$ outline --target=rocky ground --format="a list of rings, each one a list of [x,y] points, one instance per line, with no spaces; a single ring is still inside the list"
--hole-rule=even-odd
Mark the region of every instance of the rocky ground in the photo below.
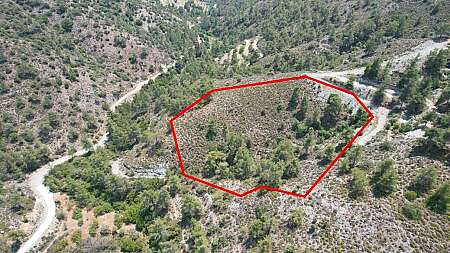
[[[387,153],[381,149],[382,141],[386,133],[378,137],[375,143],[364,148],[364,158],[359,165],[371,175],[374,170],[374,165],[386,159],[394,159],[399,176],[398,191],[388,198],[377,198],[371,195],[361,200],[354,200],[348,196],[348,185],[350,176],[341,176],[336,168],[331,171],[306,200],[271,192],[256,194],[243,198],[224,198],[220,192],[194,184],[192,189],[202,201],[206,211],[202,221],[208,231],[212,229],[212,237],[226,235],[230,240],[229,244],[221,248],[220,252],[244,252],[246,243],[245,233],[249,220],[253,218],[256,208],[260,206],[266,206],[272,215],[281,221],[271,235],[275,253],[281,251],[289,245],[294,245],[298,249],[306,249],[324,253],[329,249],[371,252],[375,251],[394,252],[445,252],[450,246],[447,237],[450,232],[448,219],[444,216],[436,214],[422,206],[423,218],[420,222],[407,219],[401,214],[401,207],[408,202],[404,197],[404,193],[417,172],[418,168],[434,164],[440,168],[439,182],[449,181],[450,173],[449,167],[441,163],[422,157],[411,157],[410,152],[414,142],[404,140],[402,136],[393,137],[391,152]],[[301,206],[305,212],[305,217],[303,225],[294,231],[287,227],[287,218],[290,211]],[[418,199],[418,203],[422,203],[423,199]]]
[[[220,139],[224,137],[221,132],[226,128],[243,135],[252,142],[251,149],[256,161],[269,158],[274,147],[279,139],[286,138],[292,139],[298,149],[302,149],[302,139],[295,139],[295,134],[292,130],[294,121],[293,112],[287,109],[290,97],[297,87],[302,98],[308,99],[311,108],[323,110],[330,94],[339,94],[348,113],[353,114],[360,108],[355,100],[350,96],[328,87],[317,84],[311,81],[295,81],[289,82],[213,93],[209,102],[203,106],[191,110],[175,121],[175,125],[182,156],[186,167],[187,173],[202,177],[197,173],[190,173],[190,169],[202,167],[204,163],[204,158],[211,144],[206,138],[208,126],[212,122],[218,125],[217,131]],[[325,169],[326,165],[319,165],[324,147],[337,139],[329,139],[312,151],[313,155],[308,160],[300,161],[301,175],[296,178],[296,184],[287,186],[290,190],[301,192],[306,191],[321,172]],[[229,187],[249,190],[245,183],[225,180],[220,186],[225,184]]]

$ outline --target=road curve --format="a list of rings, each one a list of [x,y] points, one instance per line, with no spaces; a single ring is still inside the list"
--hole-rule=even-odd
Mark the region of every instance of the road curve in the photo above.
[[[53,199],[53,195],[43,183],[45,177],[51,168],[64,163],[78,156],[86,154],[90,150],[82,149],[73,154],[61,157],[43,166],[37,170],[28,177],[29,184],[36,198],[35,209],[40,204],[44,206],[43,214],[40,219],[38,227],[33,233],[31,237],[20,247],[18,253],[22,253],[29,252],[39,241],[45,234],[53,221],[55,217],[56,209],[55,203]],[[398,70],[404,67],[408,61],[412,59],[416,56],[420,59],[424,59],[432,50],[447,48],[450,41],[436,42],[429,40],[420,45],[403,55],[401,55],[392,61],[394,70]],[[361,136],[357,139],[356,144],[363,145],[368,143],[377,133],[383,129],[386,122],[389,110],[381,107],[374,110],[375,116],[375,120],[374,124],[364,131]],[[360,75],[364,72],[364,68],[351,69],[353,70],[334,72],[328,72],[308,73],[316,78],[335,78],[341,81],[348,81],[348,75]],[[117,107],[127,101],[131,100],[142,88],[149,80],[153,80],[161,74],[159,71],[148,80],[140,82],[131,90],[110,106],[110,110],[114,112]],[[107,131],[93,147],[92,150],[103,147],[108,139]],[[163,72],[167,71],[167,69],[174,66],[174,63],[168,66],[163,66]]]
[[[47,232],[55,218],[56,212],[56,206],[53,198],[53,194],[48,187],[44,185],[44,180],[50,169],[55,166],[60,165],[76,157],[82,156],[86,154],[90,151],[94,151],[99,148],[104,147],[108,139],[108,132],[105,132],[98,142],[94,144],[91,149],[81,149],[72,155],[66,155],[59,158],[44,165],[28,176],[27,180],[36,200],[34,210],[42,206],[43,210],[40,211],[41,215],[39,219],[38,226],[36,230],[32,234],[27,241],[23,243],[17,253],[23,253],[31,251],[38,243]],[[162,66],[162,72],[155,73],[147,80],[139,82],[133,89],[117,100],[117,101],[110,105],[110,111],[115,112],[116,108],[125,102],[130,101],[143,87],[148,82],[155,79],[163,72],[165,72],[175,65],[173,63],[167,66]]]

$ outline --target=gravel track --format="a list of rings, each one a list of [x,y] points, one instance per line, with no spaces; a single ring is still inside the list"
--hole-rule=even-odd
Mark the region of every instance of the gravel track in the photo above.
[[[48,163],[29,175],[27,179],[30,187],[35,196],[36,201],[33,212],[36,212],[40,214],[39,222],[37,227],[27,241],[23,243],[17,253],[23,253],[31,251],[40,241],[50,228],[55,218],[56,212],[56,207],[52,191],[51,193],[49,187],[44,185],[44,180],[51,168],[71,160],[76,157],[82,156],[91,151],[95,151],[99,148],[104,147],[108,139],[108,132],[105,132],[98,142],[90,149],[81,149],[72,155],[66,155]],[[148,81],[156,79],[161,73],[161,72],[157,72],[147,80],[139,82],[132,90],[127,93],[114,103],[110,105],[110,109],[113,113],[118,106],[132,99],[143,87]],[[174,63],[167,66],[162,66],[163,72],[166,72],[168,68],[174,66]]]

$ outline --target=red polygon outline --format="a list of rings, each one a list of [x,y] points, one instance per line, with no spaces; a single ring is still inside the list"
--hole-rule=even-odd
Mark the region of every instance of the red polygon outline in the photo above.
[[[306,198],[340,158],[341,158],[361,133],[370,123],[374,118],[374,116],[367,107],[354,92],[348,90],[338,86],[333,85],[322,80],[314,78],[305,74],[299,76],[277,79],[232,86],[217,88],[208,91],[199,98],[172,117],[169,121],[177,155],[178,160],[182,175],[187,178],[203,184],[223,191],[238,197],[244,197],[259,190],[265,190],[274,191],[301,198]],[[316,83],[335,89],[353,96],[369,116],[369,118],[365,123],[350,140],[336,157],[327,167],[314,182],[310,188],[303,194],[287,191],[279,188],[275,188],[263,185],[249,190],[243,193],[239,193],[234,191],[209,182],[197,177],[187,174],[184,167],[175,130],[174,121],[198,104],[213,93],[221,91],[232,90],[276,83],[299,80],[307,79]]]

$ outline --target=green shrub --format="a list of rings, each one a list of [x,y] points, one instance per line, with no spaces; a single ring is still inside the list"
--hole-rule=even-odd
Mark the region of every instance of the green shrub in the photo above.
[[[381,145],[381,149],[384,151],[388,151],[391,150],[392,146],[390,142],[388,141],[384,141]]]
[[[116,47],[125,48],[126,46],[126,38],[125,38],[122,36],[115,36],[114,39],[113,45]]]
[[[263,160],[261,164],[261,168],[260,183],[264,185],[266,185],[270,187],[278,187],[281,183],[281,178],[283,174],[283,171],[281,167],[276,163],[272,161]]]
[[[130,64],[136,64],[137,62],[137,56],[134,52],[133,54],[131,54],[129,58]]]
[[[68,243],[67,240],[63,239],[61,240],[59,240],[52,244],[52,245],[49,250],[50,253],[55,253],[62,252],[68,247]]]
[[[420,220],[422,216],[422,212],[419,207],[413,204],[405,204],[402,209],[402,213],[409,219],[418,220]]]
[[[19,139],[19,137],[17,133],[18,132],[13,132],[9,134],[8,139],[9,137],[9,142],[12,143],[17,143]]]
[[[139,217],[140,210],[140,206],[139,203],[134,203],[136,204],[131,204],[126,206],[125,210],[123,212],[123,216],[121,216],[124,222],[129,223],[138,223],[141,217]]]
[[[300,166],[297,159],[293,159],[288,161],[282,162],[278,162],[278,166],[281,167],[282,175],[282,179],[290,179],[298,176],[300,171]]]
[[[181,211],[183,221],[189,223],[192,219],[196,219],[196,220],[200,219],[201,216],[203,212],[201,203],[198,199],[191,195],[187,195],[183,200]]]
[[[429,167],[427,168],[421,169],[418,175],[417,175],[412,183],[410,188],[420,195],[426,193],[431,190],[436,181],[437,175],[437,169],[434,167]]]
[[[427,206],[433,211],[437,213],[444,214],[448,213],[450,202],[450,183],[447,182],[440,186],[437,191],[430,196],[427,201]]]
[[[1,50],[0,53],[0,64],[3,64],[7,62],[7,58],[3,52]]]
[[[72,234],[71,238],[72,242],[75,242],[73,243],[79,244],[81,241],[81,231],[79,230],[77,230]]]
[[[342,160],[339,167],[339,170],[341,174],[349,174],[351,172],[351,168],[349,163],[346,158],[345,160]]]
[[[189,248],[191,252],[199,252],[197,253],[206,252],[211,252],[210,247],[211,249],[211,246],[207,236],[206,235],[202,227],[200,222],[196,221],[194,221],[192,225],[191,231],[191,235],[192,235],[189,241]]]
[[[25,103],[23,100],[24,99],[18,98],[17,97],[15,104],[16,108],[19,109],[24,109],[26,104]]]
[[[89,227],[89,231],[88,231],[90,236],[93,237],[95,237],[97,230],[99,226],[98,220],[96,219],[94,219],[92,223]]]
[[[216,126],[215,126],[214,122],[210,122],[208,125],[207,134],[206,132],[206,137],[208,141],[213,141],[217,135],[216,130],[215,131]]]
[[[151,252],[182,252],[179,248],[180,243],[181,239],[181,229],[179,225],[173,221],[168,219],[156,219],[148,228],[148,242]]]
[[[75,208],[75,210],[74,210],[72,215],[72,219],[79,220],[81,220],[83,216],[82,214],[82,210],[79,208]]]
[[[369,189],[369,182],[365,172],[362,170],[358,168],[353,168],[351,174],[352,172],[352,179],[350,185],[350,196],[355,199],[365,196],[368,193]]]
[[[32,65],[26,64],[22,64],[17,67],[17,77],[22,80],[26,80],[29,79],[31,80],[36,78],[38,74],[37,75],[37,70]]]
[[[410,201],[412,201],[416,199],[417,197],[417,193],[414,191],[407,191],[405,194],[405,198]]]
[[[33,133],[32,131],[28,129],[21,133],[21,137],[26,141],[30,143],[33,142],[34,138]]]
[[[72,129],[70,129],[68,133],[68,138],[70,142],[73,142],[77,140],[79,136],[78,132]]]
[[[121,252],[142,252],[144,248],[145,245],[143,241],[139,237],[133,236],[124,236],[119,239],[119,245],[121,249]]]
[[[308,126],[304,123],[298,123],[294,125],[294,129],[293,129],[296,135],[296,138],[300,139],[301,138],[302,138],[307,134],[308,130]]]
[[[375,174],[373,180],[374,186],[373,184],[373,189],[374,195],[378,197],[382,197],[386,196],[390,194],[396,190],[397,178],[397,174],[395,170],[393,161],[392,160],[388,160],[383,162],[378,166],[378,170]]]
[[[266,213],[260,217],[251,221],[250,222],[248,231],[250,239],[256,242],[262,239],[266,236],[270,234],[277,226],[278,222],[277,220]]]
[[[263,238],[263,239],[258,241],[257,245],[258,251],[256,252],[263,253],[269,253],[274,252],[273,250],[274,244],[272,239],[269,234]]]
[[[49,123],[45,122],[43,123],[41,123],[39,127],[39,136],[41,139],[43,143],[45,143],[49,141],[50,137],[50,133],[52,132],[52,128],[50,127]]]
[[[295,149],[291,140],[287,139],[282,139],[277,145],[277,146],[273,152],[273,160],[277,162],[280,161],[285,161],[285,162],[293,160],[295,157]]]
[[[289,216],[289,226],[292,228],[296,228],[300,227],[303,223],[305,214],[304,215],[304,211],[302,207],[299,207],[293,210],[292,210]]]
[[[228,164],[226,161],[226,154],[223,153],[219,151],[210,151],[205,157],[205,165],[204,169],[203,174],[206,177],[212,177],[215,175],[219,175],[224,173],[222,172],[228,168]]]
[[[9,90],[8,86],[6,84],[2,83],[0,83],[0,94],[4,94],[8,92]]]
[[[69,80],[73,82],[78,81],[79,74],[77,69],[75,68],[70,67],[66,67],[63,69],[63,73],[65,77]],[[67,82],[66,84],[65,82],[65,88],[67,89],[69,87]],[[67,88],[66,86],[67,84]]]
[[[63,212],[62,211],[58,211],[56,214],[56,218],[59,220],[64,220],[65,218],[65,216]]]
[[[347,158],[349,162],[351,167],[353,167],[357,166],[360,161],[362,154],[363,150],[361,146],[351,146],[353,147],[349,149],[347,154]]]
[[[237,150],[236,154],[233,160],[233,164],[232,171],[236,178],[243,180],[247,179],[251,177],[256,173],[257,167],[255,162],[251,154],[249,149],[246,147],[242,146],[237,149]]]
[[[139,55],[139,56],[141,59],[145,59],[148,55],[148,51],[145,49],[143,49]]]
[[[334,155],[335,147],[332,145],[328,145],[323,152],[322,157],[323,162],[328,163],[332,161],[334,157]]]
[[[53,103],[50,97],[45,97],[43,101],[42,105],[44,109],[49,109],[53,107]]]
[[[61,22],[61,26],[65,33],[66,32],[71,32],[73,27],[73,21],[71,19],[67,18],[66,18]]]

